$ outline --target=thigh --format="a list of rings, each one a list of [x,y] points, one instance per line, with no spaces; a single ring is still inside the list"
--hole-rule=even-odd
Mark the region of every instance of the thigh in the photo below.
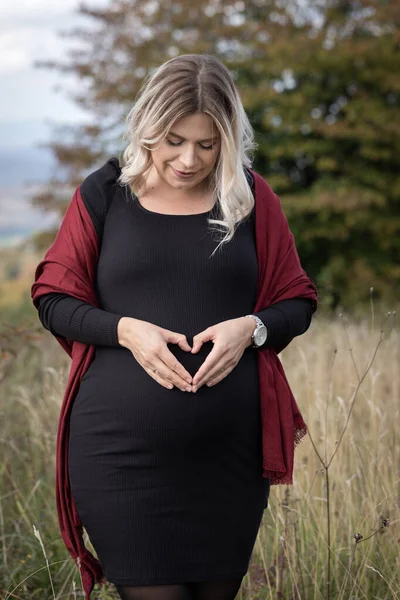
[[[235,578],[188,583],[189,588],[192,596],[192,600],[233,600],[235,599],[240,588],[243,577]]]

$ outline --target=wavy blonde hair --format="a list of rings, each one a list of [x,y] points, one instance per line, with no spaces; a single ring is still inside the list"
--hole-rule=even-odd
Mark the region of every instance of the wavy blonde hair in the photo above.
[[[126,129],[122,137],[129,142],[123,153],[124,162],[117,182],[128,187],[133,194],[140,196],[145,186],[145,176],[152,165],[150,145],[161,143],[176,120],[194,113],[205,113],[211,116],[221,136],[220,152],[209,181],[209,188],[217,199],[215,207],[218,218],[209,218],[208,223],[221,227],[217,231],[225,234],[219,245],[231,240],[238,224],[249,216],[254,206],[254,198],[243,167],[251,167],[254,151],[258,145],[254,142],[254,133],[232,76],[227,68],[216,57],[206,54],[183,54],[169,60],[147,75],[126,118]]]

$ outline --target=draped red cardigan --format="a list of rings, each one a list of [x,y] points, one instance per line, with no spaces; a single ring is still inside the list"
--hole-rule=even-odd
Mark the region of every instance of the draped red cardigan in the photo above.
[[[256,312],[282,300],[297,297],[312,298],[314,313],[318,302],[316,286],[302,268],[293,237],[279,199],[261,175],[250,169],[255,181],[256,248],[259,268],[256,303],[252,312]],[[83,201],[78,186],[65,213],[54,242],[36,268],[31,293],[33,303],[37,309],[39,297],[50,292],[66,293],[99,308],[94,285],[100,247],[95,228]],[[292,484],[294,447],[306,433],[307,429],[286,378],[278,353],[283,349],[264,348],[257,351],[262,429],[263,475],[270,478],[272,484]],[[83,525],[78,514],[70,488],[67,463],[68,453],[69,419],[71,408],[82,378],[94,357],[95,346],[55,336],[59,343],[72,359],[69,375],[59,417],[56,447],[56,502],[60,531],[66,547],[80,569],[86,600],[90,600],[90,593],[96,583],[105,584],[106,580],[100,562],[85,546],[83,540]]]

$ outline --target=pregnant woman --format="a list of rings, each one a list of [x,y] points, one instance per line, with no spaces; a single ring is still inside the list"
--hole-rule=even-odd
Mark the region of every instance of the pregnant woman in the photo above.
[[[74,527],[83,524],[97,553],[99,565],[85,590],[88,598],[94,581],[113,581],[122,600],[234,600],[247,569],[272,482],[280,469],[265,471],[259,352],[274,376],[268,380],[270,411],[274,405],[274,382],[282,388],[284,376],[277,377],[278,352],[309,327],[317,302],[315,286],[302,270],[277,196],[249,165],[254,136],[230,72],[219,60],[209,55],[183,55],[165,62],[146,80],[127,118],[128,143],[121,163],[114,156],[86,177],[75,193],[52,247],[36,270],[32,296],[42,323],[76,359],[80,352],[92,348],[70,382],[68,420],[64,409],[59,432],[59,473],[69,480],[71,498],[58,489],[60,524],[66,541],[67,519],[63,506],[73,502]],[[264,282],[277,297],[254,311],[260,293],[260,249],[263,230],[268,241]],[[288,426],[265,418],[269,433],[266,445],[287,427],[292,438],[283,439],[282,446],[293,445],[295,424],[301,417],[296,413]],[[267,189],[271,202],[263,225],[255,214],[262,184]],[[68,434],[67,456],[61,454],[65,430]],[[71,554],[75,549],[72,532],[67,544]]]

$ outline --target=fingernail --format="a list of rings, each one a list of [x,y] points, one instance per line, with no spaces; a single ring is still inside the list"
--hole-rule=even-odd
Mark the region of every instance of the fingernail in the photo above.
[[[191,388],[190,387],[186,387],[185,390],[186,392],[190,392],[191,390]]]
[[[196,393],[198,389],[197,387],[193,387],[193,392]]]

